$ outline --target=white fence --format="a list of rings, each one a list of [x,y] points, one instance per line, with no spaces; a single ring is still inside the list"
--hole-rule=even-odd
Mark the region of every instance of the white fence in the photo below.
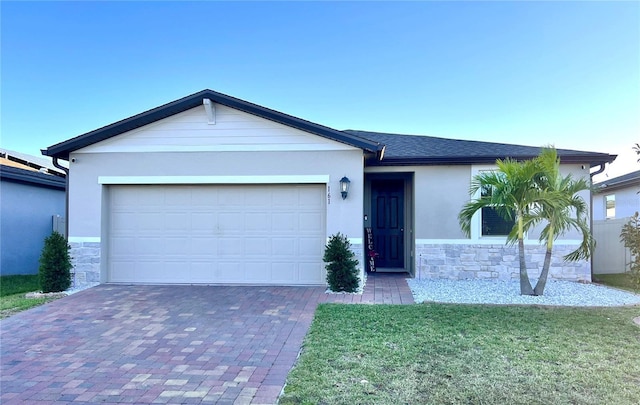
[[[610,274],[623,273],[629,270],[629,263],[631,259],[629,249],[624,247],[624,243],[620,241],[620,233],[624,224],[628,222],[629,218],[620,218],[622,219],[599,220],[593,222],[593,235],[596,241],[596,247],[593,256],[593,270],[594,274]]]

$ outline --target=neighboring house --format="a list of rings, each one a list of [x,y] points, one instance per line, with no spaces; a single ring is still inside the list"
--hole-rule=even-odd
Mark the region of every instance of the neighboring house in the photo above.
[[[631,216],[640,211],[640,170],[595,184],[595,190],[592,197],[593,217],[593,232],[596,243],[596,247],[593,259],[593,269],[595,274],[622,273],[628,270],[631,259],[629,251],[620,240],[620,234],[623,226]]]
[[[39,260],[44,243],[44,239],[52,233],[55,217],[63,218],[65,214],[65,198],[66,180],[63,174],[44,159],[2,149],[0,155],[0,275],[38,274]]]
[[[540,153],[537,147],[357,131],[340,131],[209,90],[203,91],[60,143],[42,151],[56,160],[70,160],[69,239],[79,280],[107,282],[137,283],[325,285],[323,252],[328,237],[338,232],[348,237],[364,271],[364,227],[373,228],[378,271],[402,271],[421,277],[514,279],[518,275],[517,247],[504,245],[505,237],[499,219],[487,212],[477,214],[469,239],[461,230],[456,215],[467,200],[471,177],[480,171],[493,169],[496,158],[532,158]],[[577,234],[570,234],[557,242],[551,269],[551,277],[575,280],[590,280],[590,262],[563,263],[561,257],[580,242]],[[615,159],[615,155],[559,149],[563,172],[588,179],[591,167],[601,167]],[[527,237],[527,261],[530,267],[541,267],[545,248],[538,245],[536,231]],[[349,178],[351,187],[345,199],[341,196],[340,179]]]
[[[595,189],[593,196],[593,216],[594,220],[627,218],[631,216],[636,212],[640,212],[640,170],[603,181],[594,185]]]

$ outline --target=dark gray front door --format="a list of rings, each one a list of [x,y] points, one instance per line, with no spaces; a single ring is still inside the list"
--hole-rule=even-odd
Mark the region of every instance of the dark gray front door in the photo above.
[[[391,179],[389,180],[376,180],[372,181],[372,225],[376,251],[379,255],[376,261],[377,268],[404,268],[404,180],[400,179]]]

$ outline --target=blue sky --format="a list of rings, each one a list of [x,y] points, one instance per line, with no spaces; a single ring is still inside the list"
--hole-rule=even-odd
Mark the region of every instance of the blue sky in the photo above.
[[[606,173],[616,175],[640,169],[631,146],[640,139],[640,2],[274,2],[5,2],[1,2],[1,145],[5,148],[38,155],[40,149],[198,91],[209,88],[337,129],[357,129],[533,145],[553,144],[558,147],[620,154],[619,160]]]

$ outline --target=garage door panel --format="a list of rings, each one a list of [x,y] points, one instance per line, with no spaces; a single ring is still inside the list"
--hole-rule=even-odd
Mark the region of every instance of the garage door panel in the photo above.
[[[140,237],[135,239],[135,242],[132,244],[134,248],[132,253],[142,256],[155,256],[160,255],[167,251],[164,245],[164,239],[155,237]]]
[[[319,223],[322,217],[320,213],[304,212],[299,214],[299,227],[300,231],[307,233],[316,233],[320,232],[321,226]]]
[[[179,256],[183,256],[186,254],[192,254],[192,246],[190,238],[173,237],[164,239],[160,245],[160,251],[154,252],[157,254],[161,254]]]
[[[275,262],[272,266],[271,276],[274,281],[278,283],[286,283],[287,280],[297,279],[297,264],[289,262]]]
[[[306,263],[302,262],[304,263],[300,263],[299,268],[300,281],[304,284],[320,284],[325,282],[324,276],[323,265],[314,262],[312,263]]]
[[[169,212],[164,215],[164,225],[166,230],[171,231],[171,230],[178,231],[190,231],[191,219],[189,213],[179,213]]]
[[[217,231],[223,231],[231,233],[244,233],[244,217],[243,213],[235,212],[220,212],[218,215],[218,220],[216,228]]]
[[[192,236],[190,240],[191,248],[191,255],[199,255],[210,256],[218,254],[218,238],[211,236]]]
[[[272,227],[271,213],[267,212],[247,212],[244,217],[244,231],[250,231],[266,233],[270,232]]]
[[[137,216],[135,212],[120,212],[116,211],[111,213],[111,225],[112,223],[111,231],[121,233],[134,233],[131,229],[131,225],[136,223],[137,219]]]
[[[325,238],[325,185],[238,185],[233,186],[113,186],[110,193],[108,279],[113,282],[140,283],[229,283],[294,285],[299,284],[325,284],[322,257]]]
[[[164,192],[164,207],[169,208],[182,209],[184,206],[191,205],[191,200],[192,194],[189,187],[183,186],[177,186],[178,192],[168,193]]]
[[[243,270],[239,262],[235,261],[231,262],[226,261],[222,261],[218,263],[218,276],[220,281],[224,283],[232,283],[237,282],[243,278],[244,274]]]
[[[318,209],[322,209],[324,206],[324,189],[318,188],[308,188],[299,190],[298,197],[298,205],[300,206],[313,208]]]
[[[281,213],[276,213],[272,214],[272,232],[277,233],[285,233],[289,234],[299,229],[299,224],[297,214],[286,212]]]
[[[208,283],[215,276],[216,270],[216,264],[209,261],[194,261],[190,263],[190,269],[189,276],[193,283]]]
[[[239,237],[218,237],[218,255],[221,257],[227,257],[225,258],[234,257],[239,258],[243,252],[243,239]]]
[[[298,241],[299,248],[299,252],[298,252],[300,256],[311,257],[311,258],[321,256],[323,253],[323,246],[322,239],[316,238],[299,238]]]
[[[216,222],[216,217],[214,213],[206,212],[191,212],[191,231],[194,232],[202,231],[204,233],[209,233],[213,232]]]
[[[272,256],[284,256],[293,257],[296,255],[297,251],[296,247],[297,243],[297,239],[293,238],[277,238],[273,237],[271,241],[272,245]]]
[[[241,187],[234,187],[232,188],[225,188],[219,193],[218,198],[218,206],[223,209],[226,208],[231,208],[235,207],[244,206],[244,193]]]
[[[110,249],[111,253],[116,256],[132,255],[136,253],[136,239],[129,237],[119,237],[115,238],[111,244]]]
[[[244,244],[244,254],[248,257],[253,258],[257,257],[266,258],[270,257],[272,249],[270,240],[266,238],[244,238],[243,242]]]

